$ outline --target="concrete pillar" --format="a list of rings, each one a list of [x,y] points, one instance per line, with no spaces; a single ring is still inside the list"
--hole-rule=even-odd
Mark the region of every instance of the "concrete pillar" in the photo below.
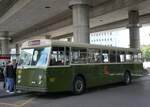
[[[131,10],[131,12],[130,10],[128,14],[129,20],[129,25],[128,25],[130,37],[130,48],[134,48],[139,49],[140,47],[140,37],[139,28],[141,27],[139,23],[139,12],[136,10]]]
[[[1,32],[0,31],[0,36],[1,48],[2,54],[9,54],[9,45],[8,47],[9,43],[9,32],[5,31]]]
[[[73,34],[74,42],[89,43],[89,0],[71,0],[69,4],[70,8],[72,9],[73,15]]]

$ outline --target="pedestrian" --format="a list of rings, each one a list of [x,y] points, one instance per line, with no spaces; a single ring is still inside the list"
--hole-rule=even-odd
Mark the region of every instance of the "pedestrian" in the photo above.
[[[14,85],[15,85],[14,81],[15,75],[13,67],[13,63],[12,62],[8,62],[10,63],[6,65],[6,90],[7,88],[6,92],[13,93],[14,93]]]
[[[3,89],[6,89],[6,64],[9,62],[5,63],[3,62],[2,68],[3,74],[3,81],[4,81],[3,85]]]
[[[16,59],[13,59],[12,62],[13,67],[14,79],[14,90],[16,90],[16,76],[17,64]]]

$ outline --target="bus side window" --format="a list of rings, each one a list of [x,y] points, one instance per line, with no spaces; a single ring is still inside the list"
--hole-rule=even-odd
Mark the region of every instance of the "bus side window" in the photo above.
[[[108,50],[102,50],[102,60],[103,58],[102,62],[107,63],[109,62],[109,54]]]
[[[143,61],[142,57],[142,53],[140,51],[138,54],[138,61],[141,62]]]
[[[88,63],[100,63],[102,58],[101,57],[100,50],[98,49],[88,49]]]
[[[64,65],[65,56],[64,51],[64,47],[52,47],[51,55],[50,60],[50,65],[52,66],[56,65],[54,66]]]
[[[125,52],[121,52],[120,55],[120,62],[125,62]]]
[[[116,56],[115,54],[116,60],[117,63],[121,62],[120,59],[120,52],[118,51],[116,51]]]
[[[117,55],[117,62],[121,62],[120,55]]]
[[[87,49],[85,48],[76,48],[72,47],[71,57],[72,55],[71,59],[72,58],[71,62],[72,61],[71,63],[76,64],[83,63],[87,63]]]
[[[134,53],[133,58],[135,63],[136,62],[138,61],[138,53]]]
[[[110,51],[110,61],[111,63],[116,62],[116,52],[114,51]]]
[[[69,65],[70,63],[70,48],[68,47],[66,47],[66,51],[65,55],[66,53],[65,60],[66,65]]]
[[[133,60],[133,54],[131,53],[127,53],[126,56],[126,61],[128,62],[132,62]]]

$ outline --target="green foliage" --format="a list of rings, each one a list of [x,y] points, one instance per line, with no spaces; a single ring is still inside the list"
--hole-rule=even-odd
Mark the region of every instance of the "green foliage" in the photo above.
[[[146,45],[148,46],[143,46],[142,50],[143,54],[143,57],[147,59],[148,58],[150,58],[150,45]]]

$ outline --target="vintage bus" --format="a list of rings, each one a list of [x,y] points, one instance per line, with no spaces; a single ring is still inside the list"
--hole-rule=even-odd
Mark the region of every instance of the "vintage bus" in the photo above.
[[[16,85],[17,89],[21,90],[41,92],[54,92],[67,91],[71,91],[75,94],[79,94],[83,93],[85,89],[98,86],[122,81],[125,84],[130,84],[132,81],[132,79],[142,76],[143,67],[142,62],[142,53],[138,50],[127,48],[123,48],[111,47],[99,45],[95,45],[80,43],[75,43],[60,41],[42,39],[44,40],[33,40],[27,41],[23,43],[21,49],[20,60],[18,64]]]

